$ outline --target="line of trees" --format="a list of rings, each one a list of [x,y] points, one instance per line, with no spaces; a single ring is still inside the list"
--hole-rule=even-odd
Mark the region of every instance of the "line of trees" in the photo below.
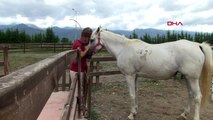
[[[150,43],[154,44],[168,42],[175,41],[181,39],[186,39],[191,41],[200,42],[200,43],[205,41],[211,44],[213,44],[213,33],[206,33],[200,32],[196,32],[194,33],[196,34],[192,35],[187,32],[182,31],[178,32],[172,31],[167,31],[166,34],[162,35],[158,34],[155,36],[150,36],[150,35],[146,33],[142,36],[138,36],[134,30],[132,34],[132,35],[129,36],[130,39],[140,39],[148,43]]]
[[[0,43],[57,43],[59,42],[66,43],[70,42],[68,38],[63,38],[60,40],[58,36],[55,35],[52,28],[50,27],[46,29],[45,33],[41,33],[37,34],[31,36],[25,33],[27,32],[23,31],[19,31],[18,29],[12,30],[14,29],[8,29],[5,31],[0,31]],[[129,36],[130,39],[137,38],[135,39],[140,39],[146,42],[154,44],[166,42],[175,41],[181,39],[185,39],[197,42],[201,42],[199,43],[206,41],[211,44],[213,44],[213,33],[209,33],[197,32],[193,35],[187,32],[179,31],[181,32],[173,31],[167,31],[166,34],[158,34],[155,36],[150,36],[150,35],[146,33],[142,36],[138,36],[134,30],[132,34],[132,35]]]
[[[0,43],[56,43],[60,41],[59,37],[55,35],[51,27],[50,27],[46,29],[45,33],[39,33],[31,36],[26,33],[25,31],[19,31],[18,29],[12,30],[14,29],[8,29],[5,31],[0,31]],[[70,41],[68,39],[64,38],[63,37],[62,41],[66,42]]]

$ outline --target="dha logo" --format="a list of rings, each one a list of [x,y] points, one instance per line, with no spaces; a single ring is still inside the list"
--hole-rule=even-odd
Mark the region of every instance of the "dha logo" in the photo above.
[[[174,21],[176,22],[171,21],[167,21],[167,26],[175,26],[173,25],[179,26],[183,26],[183,23],[181,22]]]

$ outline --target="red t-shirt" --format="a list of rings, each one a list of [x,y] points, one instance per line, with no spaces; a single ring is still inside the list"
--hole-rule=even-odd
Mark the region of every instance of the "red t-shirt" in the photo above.
[[[85,49],[85,48],[82,44],[81,40],[76,40],[78,41],[75,41],[71,49],[73,50],[80,49],[82,51],[86,50]],[[87,64],[86,57],[85,56],[81,58],[81,72],[86,72],[88,67]],[[70,64],[70,70],[77,72],[78,72],[78,64],[77,60],[73,62]]]

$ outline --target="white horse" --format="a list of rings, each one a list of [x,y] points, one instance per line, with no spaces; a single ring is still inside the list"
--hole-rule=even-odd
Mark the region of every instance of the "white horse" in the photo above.
[[[189,95],[188,104],[183,112],[180,116],[181,119],[186,119],[188,114],[189,114],[191,105],[194,99],[194,115],[193,120],[200,120],[200,110],[201,100],[204,104],[210,97],[210,91],[212,64],[212,51],[209,45],[205,43],[200,44],[200,43],[193,42],[186,40],[180,40],[178,41],[159,44],[149,44],[140,40],[136,39],[129,39],[123,36],[104,30],[99,27],[97,30],[92,33],[90,47],[91,49],[100,50],[103,46],[115,57],[117,61],[117,65],[119,69],[125,76],[129,89],[131,100],[131,112],[128,118],[133,119],[137,112],[136,93],[137,90],[136,85],[136,74],[142,74],[145,78],[162,79],[168,79],[173,77],[178,72],[182,73],[185,76]],[[201,83],[199,85],[199,78]]]

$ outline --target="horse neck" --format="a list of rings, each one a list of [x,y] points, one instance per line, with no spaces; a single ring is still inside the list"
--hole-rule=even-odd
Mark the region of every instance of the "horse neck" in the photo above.
[[[101,35],[102,41],[104,45],[108,52],[109,52],[116,57],[119,56],[119,55],[122,51],[123,49],[124,51],[125,47],[123,43],[129,40],[130,39],[128,39],[123,36],[116,34],[106,31],[102,32]]]

